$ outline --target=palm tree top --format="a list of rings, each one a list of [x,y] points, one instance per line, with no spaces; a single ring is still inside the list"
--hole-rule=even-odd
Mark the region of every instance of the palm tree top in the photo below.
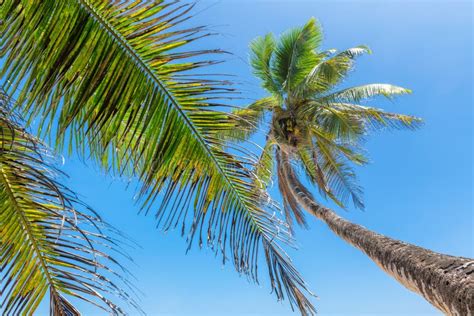
[[[275,149],[286,151],[302,169],[312,183],[317,186],[322,196],[330,198],[341,207],[345,208],[349,199],[358,208],[364,208],[362,189],[356,182],[356,177],[351,164],[362,165],[368,163],[361,143],[369,131],[384,128],[405,128],[412,129],[420,126],[421,120],[412,116],[387,112],[380,109],[361,105],[360,102],[374,97],[381,96],[391,99],[397,95],[410,94],[411,90],[389,84],[367,84],[338,90],[338,86],[346,78],[354,66],[355,58],[363,54],[371,54],[370,48],[362,45],[338,52],[336,49],[322,50],[321,45],[323,37],[321,27],[315,18],[311,18],[305,25],[285,31],[278,39],[271,34],[256,38],[250,45],[250,62],[254,73],[261,81],[261,85],[270,95],[232,113],[241,128],[231,136],[241,140],[247,138],[259,129],[260,123],[264,121],[266,112],[272,114],[270,129],[267,133],[267,141],[254,171],[261,186],[265,187],[271,178],[273,169],[273,160],[278,158],[275,154]],[[292,216],[301,224],[306,223],[297,205],[288,195],[284,184],[280,182],[280,190],[283,194],[285,207],[288,219]]]

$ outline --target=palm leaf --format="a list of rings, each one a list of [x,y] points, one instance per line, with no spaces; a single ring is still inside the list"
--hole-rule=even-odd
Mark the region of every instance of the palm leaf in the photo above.
[[[313,122],[321,130],[328,134],[335,135],[339,141],[356,143],[361,139],[371,130],[377,130],[382,128],[393,129],[417,129],[422,123],[421,119],[408,115],[387,112],[383,110],[371,107],[362,106],[356,104],[335,102],[325,103],[309,102],[305,109],[308,120]]]
[[[360,55],[366,53],[372,53],[368,47],[362,45],[348,49],[328,58],[324,59],[316,65],[296,89],[296,93],[302,97],[307,98],[319,93],[322,93],[328,91],[333,87],[340,83],[347,75],[350,70],[352,70],[354,63],[354,59]],[[332,52],[325,52],[321,55],[331,55]]]
[[[332,141],[338,139],[339,141],[356,143],[358,141],[365,135],[366,129],[364,118],[357,115],[349,115],[343,112],[339,108],[313,102],[309,102],[306,111],[309,112],[308,117],[308,121],[312,122],[319,129],[329,135],[334,135]]]
[[[400,129],[404,128],[411,129],[415,129],[419,127],[422,122],[422,120],[416,117],[408,115],[387,112],[381,109],[354,104],[342,103],[330,103],[324,108],[331,108],[339,112],[343,116],[358,117],[364,121],[367,129],[376,129],[385,128]]]
[[[315,51],[320,45],[322,38],[322,33],[320,28],[316,21],[313,17],[302,28],[295,28],[288,31],[281,36],[278,44],[275,49],[274,58],[274,63],[272,67],[272,71],[275,79],[280,86],[286,91],[290,91],[300,83],[310,71],[318,60],[318,56]]]
[[[2,295],[0,306],[4,315],[31,315],[49,291],[51,315],[80,315],[77,309],[67,300],[66,296],[78,298],[91,303],[111,314],[126,314],[116,301],[126,302],[138,308],[127,291],[131,290],[126,279],[127,271],[110,255],[103,252],[121,251],[114,238],[119,237],[116,233],[70,191],[58,182],[57,178],[59,171],[47,161],[48,152],[40,142],[29,134],[13,119],[7,114],[6,97],[2,94],[0,102],[0,235],[1,242],[0,261],[2,273],[0,288]]]
[[[162,1],[142,2],[138,1],[66,0],[25,1],[6,0],[2,6],[2,36],[0,53],[5,62],[1,73],[7,88],[12,91],[21,86],[19,101],[25,101],[24,111],[30,119],[39,118],[40,130],[47,135],[56,134],[58,147],[67,144],[83,155],[87,152],[105,168],[130,175],[137,175],[143,185],[139,193],[145,208],[151,207],[158,196],[162,197],[161,207],[156,211],[157,222],[166,229],[183,222],[182,230],[184,234],[186,219],[192,219],[187,235],[190,247],[197,234],[201,245],[203,233],[208,243],[227,258],[228,250],[232,255],[232,260],[238,271],[256,279],[257,256],[255,251],[261,247],[265,248],[272,288],[279,299],[286,296],[304,312],[311,313],[314,309],[303,293],[306,285],[276,241],[292,242],[282,224],[263,207],[265,199],[257,192],[247,160],[226,153],[220,138],[221,133],[234,127],[226,118],[227,114],[219,111],[218,99],[229,91],[225,82],[200,79],[194,70],[215,62],[211,60],[192,61],[196,57],[219,51],[187,51],[184,45],[209,34],[201,27],[178,30],[178,25],[189,18],[190,5]]]
[[[272,74],[271,65],[271,60],[276,46],[274,38],[272,34],[268,34],[263,37],[258,37],[250,43],[250,47],[251,51],[250,62],[253,69],[253,73],[262,80],[262,85],[264,89],[265,89],[273,95],[277,97],[281,95],[281,89],[275,81]]]
[[[254,170],[255,178],[259,187],[262,189],[266,189],[270,182],[272,178],[273,174],[275,154],[274,155],[275,147],[276,143],[271,137],[267,136],[267,139],[262,151],[258,160],[254,166]]]
[[[318,154],[319,164],[327,180],[327,183],[331,191],[337,199],[335,202],[339,204],[346,205],[350,197],[355,207],[363,209],[364,205],[362,195],[362,188],[357,184],[355,172],[353,171],[344,158],[344,154],[334,148],[333,143],[329,142],[324,137],[317,137],[315,148]]]
[[[363,85],[349,88],[339,91],[330,94],[321,98],[317,100],[322,103],[331,101],[340,102],[359,102],[362,100],[371,98],[377,96],[383,96],[390,99],[397,95],[407,94],[411,93],[411,90],[396,86],[388,84],[366,84],[368,85]]]

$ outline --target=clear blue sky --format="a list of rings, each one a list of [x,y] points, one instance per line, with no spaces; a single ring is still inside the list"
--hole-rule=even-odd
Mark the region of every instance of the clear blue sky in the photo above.
[[[359,171],[359,179],[365,189],[366,211],[337,211],[347,218],[383,234],[443,253],[473,257],[473,188],[472,184],[473,124],[473,96],[472,5],[470,1],[301,1],[287,0],[203,1],[198,5],[200,9],[213,5],[194,19],[193,24],[206,24],[223,34],[207,42],[236,54],[221,70],[238,75],[240,80],[245,81],[244,96],[254,99],[263,95],[246,62],[250,40],[267,32],[278,34],[290,27],[305,23],[312,16],[319,18],[325,33],[324,47],[341,49],[363,44],[370,45],[374,54],[360,58],[356,70],[345,85],[376,82],[391,83],[412,89],[415,93],[398,99],[395,103],[373,102],[385,109],[413,114],[423,118],[426,124],[417,132],[382,132],[371,137],[366,145],[373,163]],[[177,231],[164,234],[156,230],[153,216],[137,215],[138,208],[133,201],[133,185],[126,191],[126,182],[108,177],[93,168],[88,168],[75,158],[67,157],[64,169],[72,177],[66,182],[110,222],[133,237],[144,248],[130,251],[136,263],[132,268],[138,280],[137,285],[145,293],[140,302],[147,315],[294,315],[286,302],[278,302],[269,292],[268,282],[257,286],[238,276],[231,265],[224,266],[207,250],[199,251],[196,247],[185,256],[185,242]],[[310,218],[310,230],[297,230],[299,250],[291,253],[295,263],[319,298],[315,303],[320,315],[439,315],[437,311],[422,299],[410,292],[386,275],[364,255],[336,237],[321,223]],[[87,305],[79,304],[85,315],[95,315]],[[280,200],[276,187],[271,190],[275,199]],[[46,306],[42,306],[40,314],[46,314]]]

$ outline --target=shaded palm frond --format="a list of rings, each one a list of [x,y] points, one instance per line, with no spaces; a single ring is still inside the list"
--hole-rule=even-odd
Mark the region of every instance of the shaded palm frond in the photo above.
[[[366,128],[364,119],[357,115],[347,115],[339,109],[328,105],[321,104],[314,102],[308,104],[307,113],[308,121],[313,122],[313,124],[318,130],[322,131],[331,138],[331,141],[349,142],[356,143],[365,136]]]
[[[326,131],[321,126],[313,125],[311,129],[312,137],[321,139],[333,148],[333,150],[337,151],[346,158],[352,162],[358,165],[363,165],[368,163],[368,159],[365,155],[364,150],[356,143],[343,141],[332,133]]]
[[[236,141],[245,141],[255,134],[263,121],[266,113],[271,112],[274,108],[280,106],[278,101],[274,96],[262,98],[242,108],[234,109],[229,115],[228,122],[233,125],[233,128],[227,129],[222,131],[221,135],[225,140]]]
[[[310,182],[317,186],[321,195],[325,197],[328,197],[336,203],[339,207],[345,207],[342,203],[335,195],[330,188],[327,182],[326,177],[320,165],[317,152],[312,143],[312,141],[309,145],[305,146],[302,145],[297,148],[296,155],[302,166],[304,171],[308,178]]]
[[[225,152],[220,134],[235,127],[220,110],[220,100],[230,91],[226,82],[200,79],[193,70],[215,62],[211,60],[192,60],[219,50],[185,51],[186,44],[209,34],[201,27],[178,29],[179,25],[190,17],[191,5],[170,1],[147,1],[57,0],[30,1],[6,0],[2,6],[2,36],[0,53],[5,62],[1,71],[6,88],[12,91],[21,86],[19,102],[25,101],[24,111],[31,121],[36,117],[42,133],[55,136],[58,147],[67,144],[70,148],[79,147],[78,152],[83,155],[87,152],[106,169],[138,176],[142,184],[139,195],[146,209],[153,206],[158,196],[162,197],[161,205],[155,212],[159,225],[167,229],[183,222],[182,231],[185,232],[185,218],[192,218],[192,223],[187,231],[190,246],[197,235],[201,245],[203,233],[207,242],[223,253],[224,261],[231,252],[232,261],[238,271],[256,279],[257,251],[262,246],[266,253],[272,288],[280,300],[287,296],[292,304],[296,303],[304,313],[312,313],[314,308],[305,296],[306,285],[276,241],[291,242],[291,238],[281,222],[271,215],[265,203],[267,199],[255,190],[250,166],[246,160]]]
[[[331,192],[333,192],[336,199],[335,202],[341,205],[347,205],[347,201],[351,199],[355,207],[362,209],[364,208],[362,188],[356,183],[356,175],[352,168],[348,165],[346,157],[347,153],[341,152],[340,147],[332,146],[335,144],[322,137],[316,137],[316,144],[315,148],[317,152],[318,162],[325,176],[326,180]],[[360,160],[363,161],[363,157],[361,157]]]
[[[289,30],[281,36],[279,41],[274,50],[274,58],[272,67],[272,72],[274,79],[284,91],[289,92],[301,82],[311,70],[318,61],[318,56],[315,50],[319,47],[322,39],[322,32],[320,27],[317,23],[316,19],[312,18],[302,27]]]
[[[259,64],[252,64],[257,76],[271,85],[263,87],[273,96],[277,90],[281,93],[280,106],[273,109],[271,127],[278,147],[288,147],[282,155],[292,160],[299,162],[309,180],[318,187],[321,195],[329,198],[342,207],[346,207],[348,200],[352,200],[356,207],[363,208],[362,189],[356,182],[355,174],[350,164],[363,165],[369,162],[361,148],[361,143],[371,129],[390,128],[417,128],[421,122],[418,118],[407,115],[391,113],[381,110],[356,104],[363,100],[381,96],[391,99],[398,95],[409,94],[411,90],[388,84],[370,84],[352,87],[337,91],[335,87],[342,82],[353,68],[357,56],[371,53],[369,48],[362,45],[339,52],[333,49],[320,52],[321,31],[313,17],[304,26],[289,30],[278,39],[268,37],[269,45],[265,46],[265,39],[261,38],[257,40],[259,51],[266,59],[257,59]],[[301,218],[301,211],[291,193],[288,182],[284,179],[286,169],[293,173],[292,168],[283,168],[280,161],[278,169],[279,185],[284,201],[287,220],[291,223],[292,217]],[[276,159],[284,159],[277,155]]]
[[[363,120],[367,129],[377,130],[382,128],[401,129],[407,128],[408,129],[417,129],[422,123],[421,119],[413,116],[402,114],[387,112],[381,109],[346,103],[330,103],[323,107],[326,108],[331,108],[342,114],[340,115],[347,116],[357,117],[362,120]]]
[[[408,115],[386,112],[380,109],[355,104],[335,102],[325,103],[309,102],[305,108],[305,114],[310,122],[311,120],[320,130],[324,130],[328,134],[336,135],[338,141],[355,143],[364,137],[370,130],[378,130],[383,128],[392,129],[417,129],[422,123],[421,119]]]
[[[268,135],[266,142],[259,157],[257,162],[255,163],[253,172],[255,175],[256,182],[258,187],[262,189],[266,189],[270,182],[272,178],[273,174],[275,155],[275,148],[276,142]]]
[[[293,221],[295,220],[297,224],[303,227],[307,227],[307,225],[304,212],[298,201],[292,192],[291,184],[289,183],[286,174],[288,171],[292,170],[291,163],[288,159],[287,154],[285,153],[279,148],[276,154],[277,166],[277,170],[279,190],[282,195],[283,203],[283,207],[287,224],[288,224],[291,231],[293,231]]]
[[[3,315],[31,315],[49,291],[51,315],[79,315],[78,310],[67,300],[66,296],[78,298],[91,303],[111,314],[120,315],[126,313],[116,301],[129,304],[140,311],[129,292],[133,291],[127,280],[128,271],[110,253],[121,253],[120,245],[115,244],[119,235],[98,216],[95,212],[78,200],[74,193],[58,182],[57,178],[60,172],[48,162],[48,151],[38,140],[26,132],[9,113],[7,106],[8,99],[1,94],[0,107],[0,232],[1,245],[0,256],[1,277],[0,290],[2,294],[0,304]]]

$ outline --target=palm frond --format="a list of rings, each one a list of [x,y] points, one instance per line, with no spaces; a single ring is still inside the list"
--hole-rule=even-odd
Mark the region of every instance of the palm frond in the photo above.
[[[276,143],[271,137],[267,136],[267,139],[257,162],[255,163],[253,173],[254,171],[256,181],[258,185],[257,186],[262,189],[266,189],[272,179],[274,166],[275,154],[275,145]]]
[[[357,184],[355,172],[353,170],[348,164],[345,155],[347,155],[338,148],[334,146],[334,143],[329,141],[323,137],[316,137],[316,144],[315,148],[318,155],[318,162],[326,178],[330,190],[338,200],[334,201],[339,204],[346,205],[348,200],[351,199],[355,207],[363,209],[364,205],[362,196],[363,192],[361,187]]]
[[[364,45],[360,45],[355,47],[347,49],[346,49],[336,54],[336,58],[338,56],[346,56],[351,58],[354,59],[354,58],[364,54],[372,54],[372,52],[370,48],[368,46]]]
[[[3,315],[31,315],[49,291],[51,315],[80,315],[77,309],[67,300],[66,296],[78,298],[91,303],[111,314],[120,315],[126,313],[117,302],[128,303],[139,311],[138,307],[129,293],[133,290],[128,283],[127,278],[128,273],[118,260],[105,252],[122,252],[116,242],[120,236],[88,207],[78,200],[74,193],[58,182],[57,178],[60,172],[48,162],[48,151],[38,140],[26,132],[8,113],[6,96],[1,95],[0,103],[0,233],[1,245],[0,254],[1,280],[0,289],[2,296],[0,304]]]
[[[386,84],[368,84],[366,85],[356,86],[332,93],[326,96],[324,96],[318,99],[319,102],[353,102],[357,103],[362,100],[371,98],[377,96],[383,96],[390,99],[397,95],[410,94],[411,90],[400,87],[394,85]]]
[[[296,153],[299,160],[310,182],[317,186],[321,195],[324,197],[328,197],[336,203],[339,207],[345,207],[342,203],[336,196],[332,191],[327,182],[326,177],[320,165],[320,161],[318,158],[318,154],[312,143],[312,142],[306,146],[300,145],[297,149]]]
[[[19,101],[25,101],[24,112],[29,115],[30,121],[38,117],[41,131],[47,135],[56,134],[58,148],[67,143],[71,148],[78,146],[80,155],[86,152],[106,168],[130,175],[137,175],[143,185],[139,193],[141,200],[147,209],[153,205],[158,196],[162,197],[161,207],[155,212],[159,225],[167,229],[181,223],[184,234],[186,218],[193,219],[188,231],[189,246],[197,235],[201,245],[203,231],[210,246],[217,244],[225,259],[230,250],[233,262],[238,271],[256,279],[257,248],[263,247],[266,253],[272,288],[280,300],[286,296],[305,313],[312,313],[314,308],[305,296],[306,285],[276,241],[291,242],[291,238],[281,222],[272,216],[262,201],[267,201],[254,190],[251,168],[245,160],[225,152],[219,134],[234,127],[227,119],[227,114],[220,111],[218,102],[229,90],[226,82],[200,79],[193,70],[215,62],[211,60],[191,61],[219,50],[185,51],[185,45],[208,34],[202,26],[179,30],[178,26],[190,17],[191,5],[160,1],[144,2],[136,1],[64,0],[24,1],[6,0],[2,6],[2,36],[0,53],[5,62],[1,73],[7,88],[12,91],[22,85]]]
[[[290,230],[293,231],[293,221],[295,220],[297,224],[303,227],[307,227],[305,215],[301,206],[292,192],[291,184],[288,183],[288,179],[286,175],[287,172],[292,169],[290,162],[287,158],[287,154],[285,153],[279,148],[276,153],[277,169],[278,180],[279,190],[282,196],[283,202],[283,207],[285,214],[286,221],[289,226]]]
[[[268,34],[263,37],[258,37],[251,42],[250,47],[251,51],[250,62],[253,69],[253,73],[262,80],[262,87],[268,91],[268,92],[277,97],[281,96],[281,88],[275,81],[272,73],[271,66],[271,62],[274,52],[276,44],[274,38],[272,34]]]
[[[387,112],[381,109],[346,103],[330,103],[324,108],[331,108],[339,112],[343,116],[347,116],[358,117],[365,122],[367,129],[377,129],[384,128],[401,129],[405,128],[410,129],[417,129],[422,123],[422,119],[408,115]]]
[[[356,115],[349,115],[337,108],[328,105],[310,102],[308,105],[307,109],[309,113],[308,116],[308,120],[312,122],[319,130],[323,130],[327,134],[331,135],[332,141],[339,140],[339,141],[356,143],[362,138],[364,137],[366,130],[366,126],[363,117]]]
[[[368,47],[362,45],[345,50],[321,61],[313,68],[299,86],[295,88],[296,94],[304,98],[308,98],[316,94],[324,93],[341,82],[347,75],[350,70],[352,70],[354,63],[354,59],[364,53],[372,53]],[[322,55],[332,55],[328,53],[322,53]]]
[[[228,122],[233,125],[233,128],[227,129],[222,131],[221,135],[225,140],[238,141],[244,141],[248,139],[257,132],[265,117],[265,114],[273,110],[274,108],[279,106],[279,102],[275,97],[271,96],[260,99],[252,103],[245,107],[232,110],[228,118]]]
[[[297,86],[307,75],[318,61],[318,56],[315,51],[320,45],[322,38],[322,32],[320,27],[317,23],[316,19],[312,18],[302,27],[295,28],[288,31],[281,36],[279,42],[275,48],[274,58],[274,62],[272,66],[272,71],[275,79],[280,86],[287,92]]]

